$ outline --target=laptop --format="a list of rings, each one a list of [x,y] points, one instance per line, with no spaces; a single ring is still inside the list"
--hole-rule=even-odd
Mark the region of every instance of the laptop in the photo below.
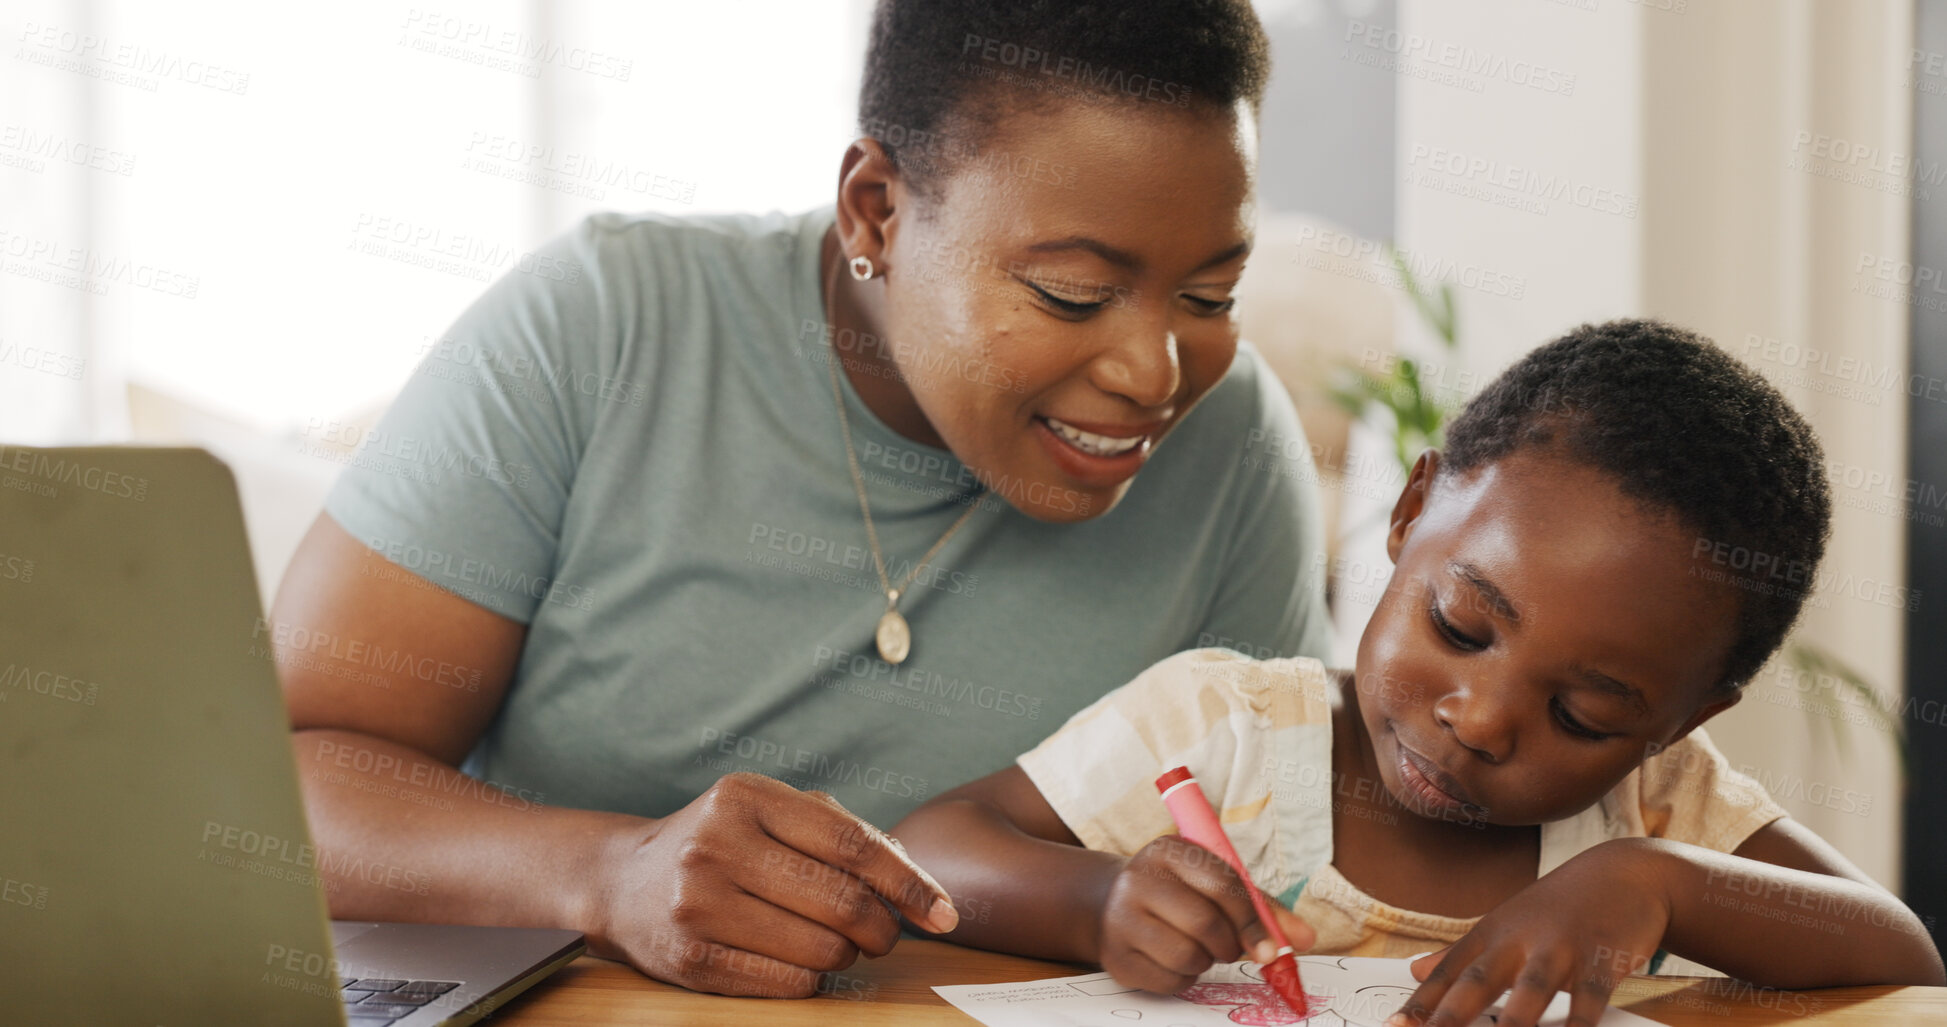
[[[262,613],[234,480],[225,465],[199,449],[82,448],[40,449],[0,445],[0,966],[4,966],[4,1019],[11,1023],[380,1025],[471,1024],[585,951],[576,931],[329,921],[322,870],[343,868],[351,856],[319,852],[310,841],[278,678],[257,630]],[[415,882],[415,868],[384,867],[375,872]]]

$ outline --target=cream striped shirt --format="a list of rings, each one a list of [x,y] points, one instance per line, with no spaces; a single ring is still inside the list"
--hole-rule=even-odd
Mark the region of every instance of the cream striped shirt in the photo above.
[[[1402,910],[1366,896],[1334,868],[1331,690],[1337,686],[1322,664],[1306,657],[1258,661],[1221,648],[1175,654],[1089,706],[1017,761],[1075,836],[1090,848],[1131,856],[1152,840],[1176,830],[1152,783],[1170,766],[1189,766],[1215,808],[1255,883],[1290,906],[1318,931],[1316,954],[1397,957],[1421,953],[1460,939],[1477,921]],[[1542,825],[1539,874],[1545,874],[1580,852],[1609,838],[1664,837],[1727,853],[1784,812],[1755,781],[1735,771],[1700,729],[1642,763],[1596,804],[1571,818]]]

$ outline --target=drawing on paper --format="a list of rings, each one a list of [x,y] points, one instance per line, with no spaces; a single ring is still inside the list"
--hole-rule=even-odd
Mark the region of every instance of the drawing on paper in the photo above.
[[[1310,1008],[1307,1016],[1299,1017],[1277,997],[1257,966],[1247,961],[1211,967],[1197,982],[1175,995],[1152,994],[1122,985],[1105,972],[1024,983],[938,987],[933,990],[955,1006],[989,1027],[1039,1027],[1051,1024],[1105,1027],[1153,1024],[1164,1027],[1379,1027],[1418,989],[1407,960],[1348,957],[1300,957],[1300,969]],[[1610,1007],[1600,1021],[1600,1027],[1654,1027],[1653,1021]],[[1542,1017],[1542,1027],[1558,1027],[1566,1021],[1568,996],[1558,994]],[[1491,1009],[1475,1022],[1475,1027],[1493,1027],[1499,1008]]]
[[[1177,993],[1176,997],[1200,1005],[1229,1009],[1226,1016],[1233,1023],[1258,1027],[1304,1023],[1309,1027],[1337,1027],[1345,1021],[1330,1010],[1331,996],[1307,991],[1308,1015],[1299,1017],[1269,984],[1231,983],[1206,984],[1200,983]]]

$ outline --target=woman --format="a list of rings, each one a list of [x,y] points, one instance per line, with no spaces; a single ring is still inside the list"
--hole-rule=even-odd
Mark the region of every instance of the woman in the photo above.
[[[1049,2],[884,0],[872,28],[857,141],[843,155],[835,207],[792,217],[594,216],[488,291],[431,350],[295,556],[273,612],[305,786],[338,917],[567,926],[589,934],[592,951],[700,991],[808,995],[821,972],[890,949],[900,915],[938,931],[982,910],[958,908],[874,828],[1003,760],[1160,657],[1197,644],[1321,656],[1325,633],[1306,468],[1252,451],[1253,440],[1298,438],[1291,404],[1252,350],[1238,347],[1229,299],[1250,247],[1257,108],[1267,71],[1263,36],[1245,0],[1170,0],[1120,12]]]

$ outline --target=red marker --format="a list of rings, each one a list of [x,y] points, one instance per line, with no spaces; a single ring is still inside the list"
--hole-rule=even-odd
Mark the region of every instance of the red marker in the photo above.
[[[1309,1012],[1296,961],[1294,948],[1290,945],[1269,905],[1251,880],[1246,869],[1220,824],[1219,819],[1188,768],[1180,766],[1165,772],[1154,782],[1181,836],[1213,852],[1233,869],[1246,887],[1261,922],[1278,949],[1273,961],[1263,964],[1266,980],[1298,1016],[1308,1016]]]

